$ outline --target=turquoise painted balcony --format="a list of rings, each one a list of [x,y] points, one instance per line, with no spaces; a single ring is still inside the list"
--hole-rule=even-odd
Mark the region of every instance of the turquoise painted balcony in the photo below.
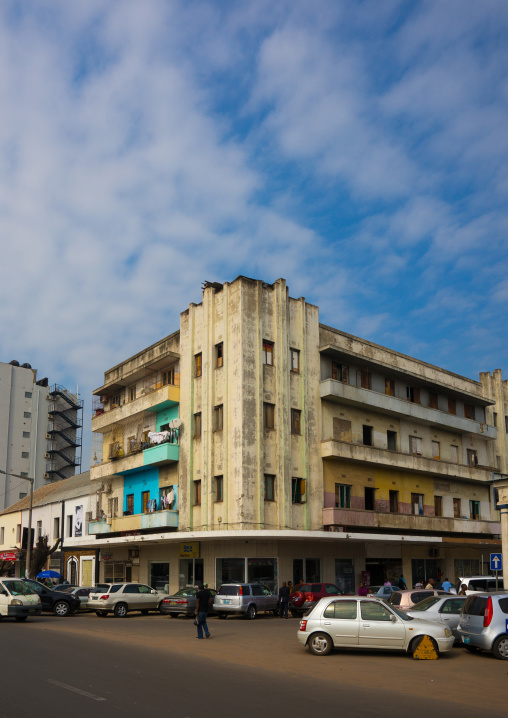
[[[165,510],[157,512],[141,514],[141,529],[166,528],[178,528],[178,511],[174,510]]]
[[[101,520],[90,521],[88,530],[89,534],[93,534],[97,535],[104,534],[109,534],[111,531],[111,524],[105,519],[99,519]]]
[[[143,451],[143,466],[160,464],[170,462],[177,462],[179,459],[179,445],[176,443],[170,443],[168,442],[153,446]]]

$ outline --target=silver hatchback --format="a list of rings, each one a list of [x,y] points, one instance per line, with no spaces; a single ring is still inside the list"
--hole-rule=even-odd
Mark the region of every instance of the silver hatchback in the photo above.
[[[491,651],[497,659],[508,660],[508,592],[500,593],[482,593],[469,596],[464,604],[457,629],[459,635],[467,650],[474,652],[481,650]]]
[[[278,596],[274,594],[262,584],[223,584],[219,589],[214,599],[213,608],[213,612],[217,614],[218,618],[225,619],[230,614],[241,614],[250,619],[254,619],[259,611],[267,611],[277,615]]]

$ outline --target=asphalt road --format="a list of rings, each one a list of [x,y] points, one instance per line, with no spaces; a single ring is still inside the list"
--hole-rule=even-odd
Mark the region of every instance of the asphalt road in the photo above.
[[[164,715],[181,718],[230,718],[297,716],[318,718],[339,713],[354,717],[432,714],[433,718],[462,714],[468,717],[505,718],[508,692],[508,664],[487,654],[471,655],[459,647],[436,661],[415,661],[400,653],[337,651],[326,657],[314,657],[304,650],[295,639],[299,620],[260,616],[252,622],[237,618],[225,620],[209,619],[212,639],[197,641],[192,620],[155,615],[130,614],[126,619],[98,618],[92,613],[60,618],[47,615],[21,623],[5,620],[0,623],[1,718],[11,718],[24,714],[40,717],[120,716],[149,718]]]

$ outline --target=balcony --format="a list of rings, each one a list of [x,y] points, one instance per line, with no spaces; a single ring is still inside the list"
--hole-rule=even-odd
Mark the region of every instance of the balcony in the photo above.
[[[146,466],[155,465],[170,462],[177,462],[179,459],[179,443],[171,443],[167,442],[156,445],[146,449],[143,452],[143,465]]]
[[[122,448],[114,449],[114,455],[91,467],[91,480],[106,478],[113,475],[124,475],[130,472],[143,469],[143,467],[158,465],[170,462],[177,462],[179,458],[178,430],[172,430],[170,438],[157,444],[146,442],[131,444],[131,449],[126,456]]]
[[[494,439],[498,436],[496,428],[474,420],[449,414],[440,410],[427,407],[396,397],[387,395],[368,389],[358,387],[331,379],[327,379],[320,382],[320,395],[321,399],[347,404],[363,409],[367,406],[370,410],[399,418],[410,419],[425,424],[464,434],[476,434],[488,439]]]
[[[167,385],[161,388],[150,391],[129,402],[125,402],[121,406],[115,405],[105,405],[99,404],[94,409],[94,414],[92,420],[92,431],[101,433],[107,431],[115,424],[131,418],[146,411],[150,411],[157,412],[180,402],[180,386]]]
[[[479,466],[472,466],[447,462],[415,455],[381,449],[374,447],[333,440],[321,442],[321,455],[323,459],[339,459],[386,467],[394,471],[420,472],[436,477],[486,482],[491,480],[493,467]]]
[[[88,531],[89,534],[99,535],[110,534],[111,530],[110,520],[106,519],[97,519],[99,520],[90,521]]]
[[[501,533],[501,522],[465,519],[457,519],[449,517],[438,517],[422,516],[407,514],[335,508],[323,508],[323,527],[340,526],[348,530],[354,527],[362,527],[370,529],[389,529],[395,532],[403,533],[407,531],[422,533],[428,532],[439,535],[445,533],[490,535]]]
[[[141,531],[149,529],[168,528],[178,528],[178,510],[163,510],[150,513],[137,514],[113,518],[111,521],[111,531],[114,533],[129,531]]]

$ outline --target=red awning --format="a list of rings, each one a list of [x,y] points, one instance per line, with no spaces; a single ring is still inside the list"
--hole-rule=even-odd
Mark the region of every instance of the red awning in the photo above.
[[[0,560],[9,561],[14,561],[18,560],[18,554],[11,552],[3,552],[5,553],[0,553]]]

